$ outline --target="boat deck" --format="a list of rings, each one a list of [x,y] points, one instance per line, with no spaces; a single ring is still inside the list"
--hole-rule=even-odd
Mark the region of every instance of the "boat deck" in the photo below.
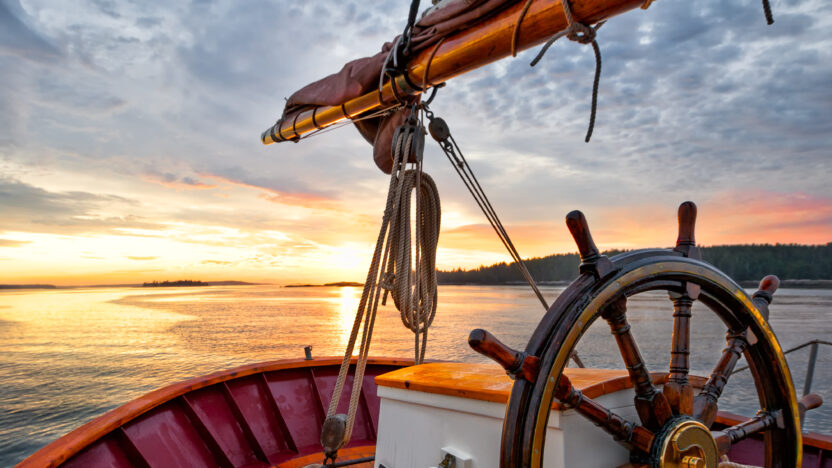
[[[88,423],[50,444],[19,464],[20,468],[41,467],[268,467],[297,468],[322,461],[320,430],[337,376],[341,357],[309,360],[288,360],[249,365],[185,381],[149,393]],[[352,442],[339,452],[342,460],[372,456],[376,450],[380,402],[376,386],[387,387],[506,404],[513,382],[497,364],[433,363],[409,367],[410,361],[401,359],[371,358],[365,377]],[[565,374],[588,398],[597,398],[633,387],[625,370],[567,369]],[[804,468],[832,468],[832,437],[812,433],[804,435]],[[749,439],[734,447],[732,460],[755,465],[761,439]],[[716,425],[732,426],[746,418],[721,412]],[[654,384],[663,385],[667,374],[652,374]],[[705,379],[692,377],[694,385],[702,385]],[[349,393],[353,381],[349,377],[344,390]],[[346,412],[347,401],[343,401],[339,411]],[[562,409],[557,403],[552,409]]]
[[[459,363],[430,363],[417,366],[407,367],[376,377],[376,383],[380,386],[398,388],[499,403],[507,403],[513,382],[498,365],[487,363],[481,364]],[[583,392],[586,397],[595,398],[632,387],[628,374],[625,370],[575,368],[568,368],[564,371],[575,387]],[[666,373],[652,373],[654,384],[663,384],[666,379]],[[696,385],[703,385],[706,379],[691,376],[691,380]],[[552,408],[561,410],[561,404],[554,402]]]
[[[376,382],[378,386],[506,404],[514,383],[497,364],[447,363],[432,363],[402,368],[377,377]],[[587,397],[594,399],[633,387],[626,370],[568,368],[563,371],[570,379],[573,385]],[[812,432],[803,435],[804,451],[803,468],[832,468],[832,437]],[[735,445],[729,453],[731,461],[762,467],[762,435],[758,434]],[[714,424],[714,429],[720,429],[741,423],[748,418],[720,410]],[[667,373],[651,373],[653,384],[661,387],[667,380]],[[697,390],[705,384],[706,379],[698,376],[688,376],[691,382]],[[553,402],[552,410],[563,410],[561,403]]]

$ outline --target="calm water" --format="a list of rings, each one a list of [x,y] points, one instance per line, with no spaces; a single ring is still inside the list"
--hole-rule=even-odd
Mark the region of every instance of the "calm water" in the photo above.
[[[271,286],[170,289],[123,288],[0,293],[0,466],[9,466],[86,421],[155,388],[198,375],[251,362],[303,356],[303,345],[312,345],[317,356],[342,354],[361,292],[358,288],[282,288]],[[467,332],[476,327],[488,328],[511,346],[523,347],[542,314],[539,302],[525,287],[444,286],[440,288],[440,306],[428,348],[428,358],[473,361],[485,360],[467,348]],[[785,349],[814,338],[829,340],[832,335],[832,290],[785,290],[778,291],[771,313],[772,326]],[[651,370],[667,369],[673,309],[664,294],[640,295],[630,302],[630,322]],[[724,347],[724,325],[704,309],[695,309],[692,336],[692,369],[700,375],[707,375]],[[380,310],[371,351],[373,355],[412,356],[412,334],[402,327],[397,310],[389,306]],[[830,403],[809,415],[805,428],[832,434],[832,348],[820,347],[813,389]],[[595,367],[624,368],[605,323],[596,323],[578,346],[585,364]],[[723,408],[751,416],[757,409],[749,372],[733,376],[721,401]],[[788,355],[796,387],[802,390],[808,355],[807,349]],[[550,287],[543,290],[550,302],[562,289]]]

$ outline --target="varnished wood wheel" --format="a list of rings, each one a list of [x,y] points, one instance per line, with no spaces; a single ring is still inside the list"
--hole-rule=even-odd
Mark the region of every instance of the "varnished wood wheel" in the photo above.
[[[732,445],[754,433],[764,432],[766,467],[794,468],[801,465],[801,437],[799,407],[789,370],[780,345],[767,322],[768,306],[779,283],[775,276],[765,277],[758,291],[750,297],[740,286],[714,267],[700,260],[693,236],[696,206],[687,201],[679,209],[680,231],[675,250],[644,250],[625,253],[609,259],[598,253],[582,213],[576,211],[567,215],[567,224],[578,245],[581,256],[580,276],[557,298],[533,334],[523,354],[518,352],[513,364],[517,370],[502,432],[501,467],[542,467],[546,428],[552,403],[557,399],[602,428],[630,451],[634,466],[663,467],[702,466],[716,468],[719,456],[726,453]],[[619,416],[575,389],[562,373],[572,352],[589,326],[598,319],[606,321],[617,344],[634,389],[637,420]],[[670,367],[664,388],[655,388],[627,319],[627,301],[634,295],[659,289],[669,294],[668,312],[674,314],[673,335],[667,338],[670,345]],[[688,379],[691,310],[694,300],[703,303],[725,323],[727,345],[703,388],[696,392]],[[745,356],[753,374],[760,405],[758,416],[742,424],[716,432],[710,429],[717,412],[719,398],[741,354]]]

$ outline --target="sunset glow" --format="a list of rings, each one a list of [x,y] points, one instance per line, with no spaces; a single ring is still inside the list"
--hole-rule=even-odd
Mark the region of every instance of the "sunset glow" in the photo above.
[[[0,284],[47,283],[59,285],[132,284],[156,280],[235,280],[284,284],[364,280],[380,225],[388,180],[373,164],[371,147],[351,128],[343,128],[293,144],[261,145],[258,134],[281,113],[285,95],[340,68],[348,60],[372,53],[401,30],[397,14],[385,20],[356,13],[367,5],[337,2],[323,16],[315,5],[296,4],[275,17],[226,1],[196,15],[186,6],[162,4],[151,7],[113,3],[116,13],[89,3],[70,12],[51,2],[11,0],[0,7],[0,50],[0,266]],[[771,27],[746,21],[751,12],[730,10],[740,42],[724,28],[681,19],[698,18],[702,8],[687,1],[663,6],[661,22],[653,11],[626,14],[603,29],[604,66],[596,130],[591,144],[583,143],[593,57],[575,48],[558,45],[536,69],[527,67],[533,50],[452,80],[440,93],[431,109],[446,119],[523,257],[575,251],[563,221],[566,212],[582,209],[602,250],[670,246],[675,239],[675,209],[685,199],[699,204],[697,239],[701,245],[760,243],[826,244],[832,240],[832,150],[829,81],[832,53],[824,34],[832,24],[829,2],[805,0],[789,12],[804,17],[802,28],[793,28],[787,17]],[[438,253],[439,269],[469,268],[511,259],[433,142],[427,139],[425,168],[436,180],[442,199],[443,220]],[[349,40],[314,33],[340,29],[349,17]],[[286,47],[287,37],[304,46],[303,51]]]

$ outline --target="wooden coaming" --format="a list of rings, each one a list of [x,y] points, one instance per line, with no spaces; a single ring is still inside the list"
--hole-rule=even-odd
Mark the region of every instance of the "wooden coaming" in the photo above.
[[[403,368],[376,377],[377,386],[414,390],[429,393],[500,403],[507,403],[513,382],[499,365],[488,363],[447,363],[432,363]],[[563,371],[575,389],[580,390],[585,397],[594,398],[633,387],[632,383],[626,370],[578,368],[568,368]],[[652,384],[661,385],[667,381],[667,373],[651,373]],[[690,375],[690,380],[694,386],[701,387],[706,379]],[[551,407],[556,411],[564,408],[556,400]]]

